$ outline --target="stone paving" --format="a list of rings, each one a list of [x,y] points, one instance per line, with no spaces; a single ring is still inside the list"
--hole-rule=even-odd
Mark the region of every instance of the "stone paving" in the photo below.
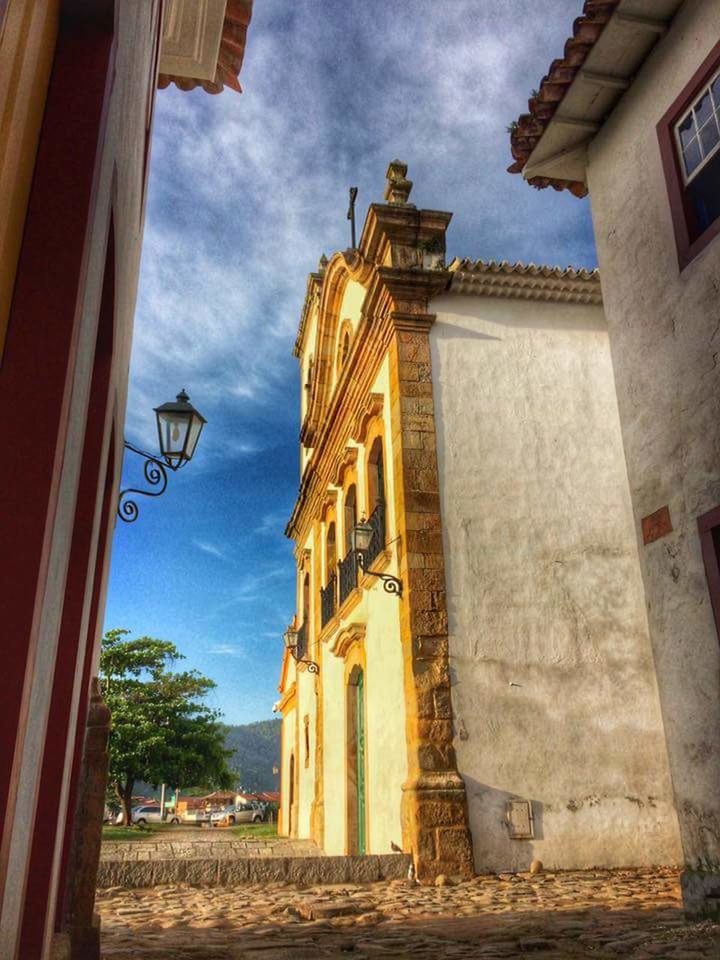
[[[720,960],[720,923],[709,920],[688,922],[683,918],[677,872],[669,868],[644,871],[601,871],[483,876],[459,884],[425,887],[402,881],[371,884],[306,887],[272,884],[226,888],[199,888],[177,885],[138,890],[115,888],[99,891],[97,903],[103,922],[103,960],[369,960],[384,958],[427,960],[441,957],[492,960],[532,957],[538,960],[609,960],[621,957],[644,960]]]

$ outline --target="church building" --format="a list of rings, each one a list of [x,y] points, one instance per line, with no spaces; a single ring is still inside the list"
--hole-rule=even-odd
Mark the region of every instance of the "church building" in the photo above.
[[[419,880],[493,870],[524,870],[537,858],[552,869],[679,863],[681,850],[649,635],[608,338],[597,272],[467,260],[445,264],[445,235],[452,214],[414,206],[406,166],[395,160],[388,169],[384,203],[371,203],[357,247],[324,259],[309,278],[295,348],[301,371],[301,485],[286,532],[296,544],[297,608],[285,637],[279,707],[283,718],[280,833],[314,840],[329,854],[411,852]]]

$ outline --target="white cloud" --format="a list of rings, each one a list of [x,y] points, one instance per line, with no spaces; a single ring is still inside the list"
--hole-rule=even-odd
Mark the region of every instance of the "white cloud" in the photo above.
[[[211,646],[209,652],[211,654],[236,658],[241,659],[245,659],[247,656],[246,652],[237,644],[225,643],[218,643]]]
[[[510,157],[506,124],[525,108],[525,99],[560,48],[579,3],[548,0],[541,16],[532,0],[407,0],[388,5],[350,0],[329,17],[321,0],[305,0],[288,7],[286,0],[267,0],[255,7],[242,74],[243,95],[228,90],[218,97],[169,89],[158,94],[152,163],[150,213],[146,230],[133,357],[128,432],[140,441],[155,444],[151,408],[183,385],[210,422],[202,443],[211,460],[252,455],[266,447],[267,429],[255,420],[261,410],[287,423],[297,417],[295,362],[289,357],[308,273],[322,254],[347,245],[349,237],[345,215],[348,186],[360,185],[359,217],[370,201],[381,200],[386,163],[397,154],[409,163],[419,204],[456,211],[455,220],[465,235],[459,255],[505,256],[511,239],[517,259],[528,249],[527,213],[516,215],[517,206],[536,203],[531,190],[504,172]],[[558,233],[558,224],[550,217],[534,233]]]
[[[225,554],[217,547],[210,543],[202,541],[193,540],[193,544],[200,550],[206,553],[225,560]]]

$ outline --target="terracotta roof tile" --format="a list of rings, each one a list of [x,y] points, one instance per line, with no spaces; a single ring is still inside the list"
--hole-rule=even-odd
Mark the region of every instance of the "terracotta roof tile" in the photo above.
[[[225,85],[241,93],[241,87],[238,79],[244,56],[248,26],[251,20],[253,0],[227,0],[227,4],[215,78],[211,81],[164,74],[159,75],[158,86],[162,89],[173,83],[181,90],[191,90],[199,86],[209,93],[216,94],[221,92]]]
[[[566,41],[563,57],[553,61],[547,74],[541,82],[538,93],[528,101],[528,113],[521,115],[511,129],[511,150],[514,162],[507,170],[511,173],[521,173],[527,161],[574,79],[616,8],[621,0],[584,0],[582,14],[573,23],[573,36]],[[577,197],[586,196],[587,188],[583,182],[567,180],[557,180],[544,177],[531,177],[527,182],[538,188],[552,187],[557,190],[567,189]]]
[[[592,269],[529,264],[463,259],[456,259],[448,266],[452,276],[450,289],[458,293],[551,301],[597,304],[602,303],[599,269]]]

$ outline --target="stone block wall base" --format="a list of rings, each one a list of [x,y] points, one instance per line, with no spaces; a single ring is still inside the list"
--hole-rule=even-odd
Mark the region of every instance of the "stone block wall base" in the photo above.
[[[438,782],[407,784],[403,787],[402,806],[403,840],[405,850],[412,850],[417,878],[420,882],[431,883],[440,875],[465,878],[475,875],[471,834],[468,825],[467,806],[464,784],[458,775],[440,778]]]
[[[66,932],[54,934],[51,944],[49,956],[50,960],[72,960],[70,935]]]
[[[712,917],[720,920],[720,869],[708,871],[686,867],[682,872],[680,878],[684,910],[687,917]]]
[[[100,939],[100,929],[101,923],[99,915],[94,914],[91,927],[77,928],[72,931],[72,937],[71,960],[100,960],[101,956]]]
[[[410,855],[398,854],[369,855],[361,856],[240,857],[228,857],[221,859],[193,859],[177,858],[170,860],[120,861],[102,860],[99,867],[98,885],[100,889],[111,887],[140,888],[171,883],[184,883],[194,886],[237,886],[245,884],[286,883],[318,884],[365,883],[406,878],[412,862]],[[84,955],[72,953],[72,960],[86,960]]]

